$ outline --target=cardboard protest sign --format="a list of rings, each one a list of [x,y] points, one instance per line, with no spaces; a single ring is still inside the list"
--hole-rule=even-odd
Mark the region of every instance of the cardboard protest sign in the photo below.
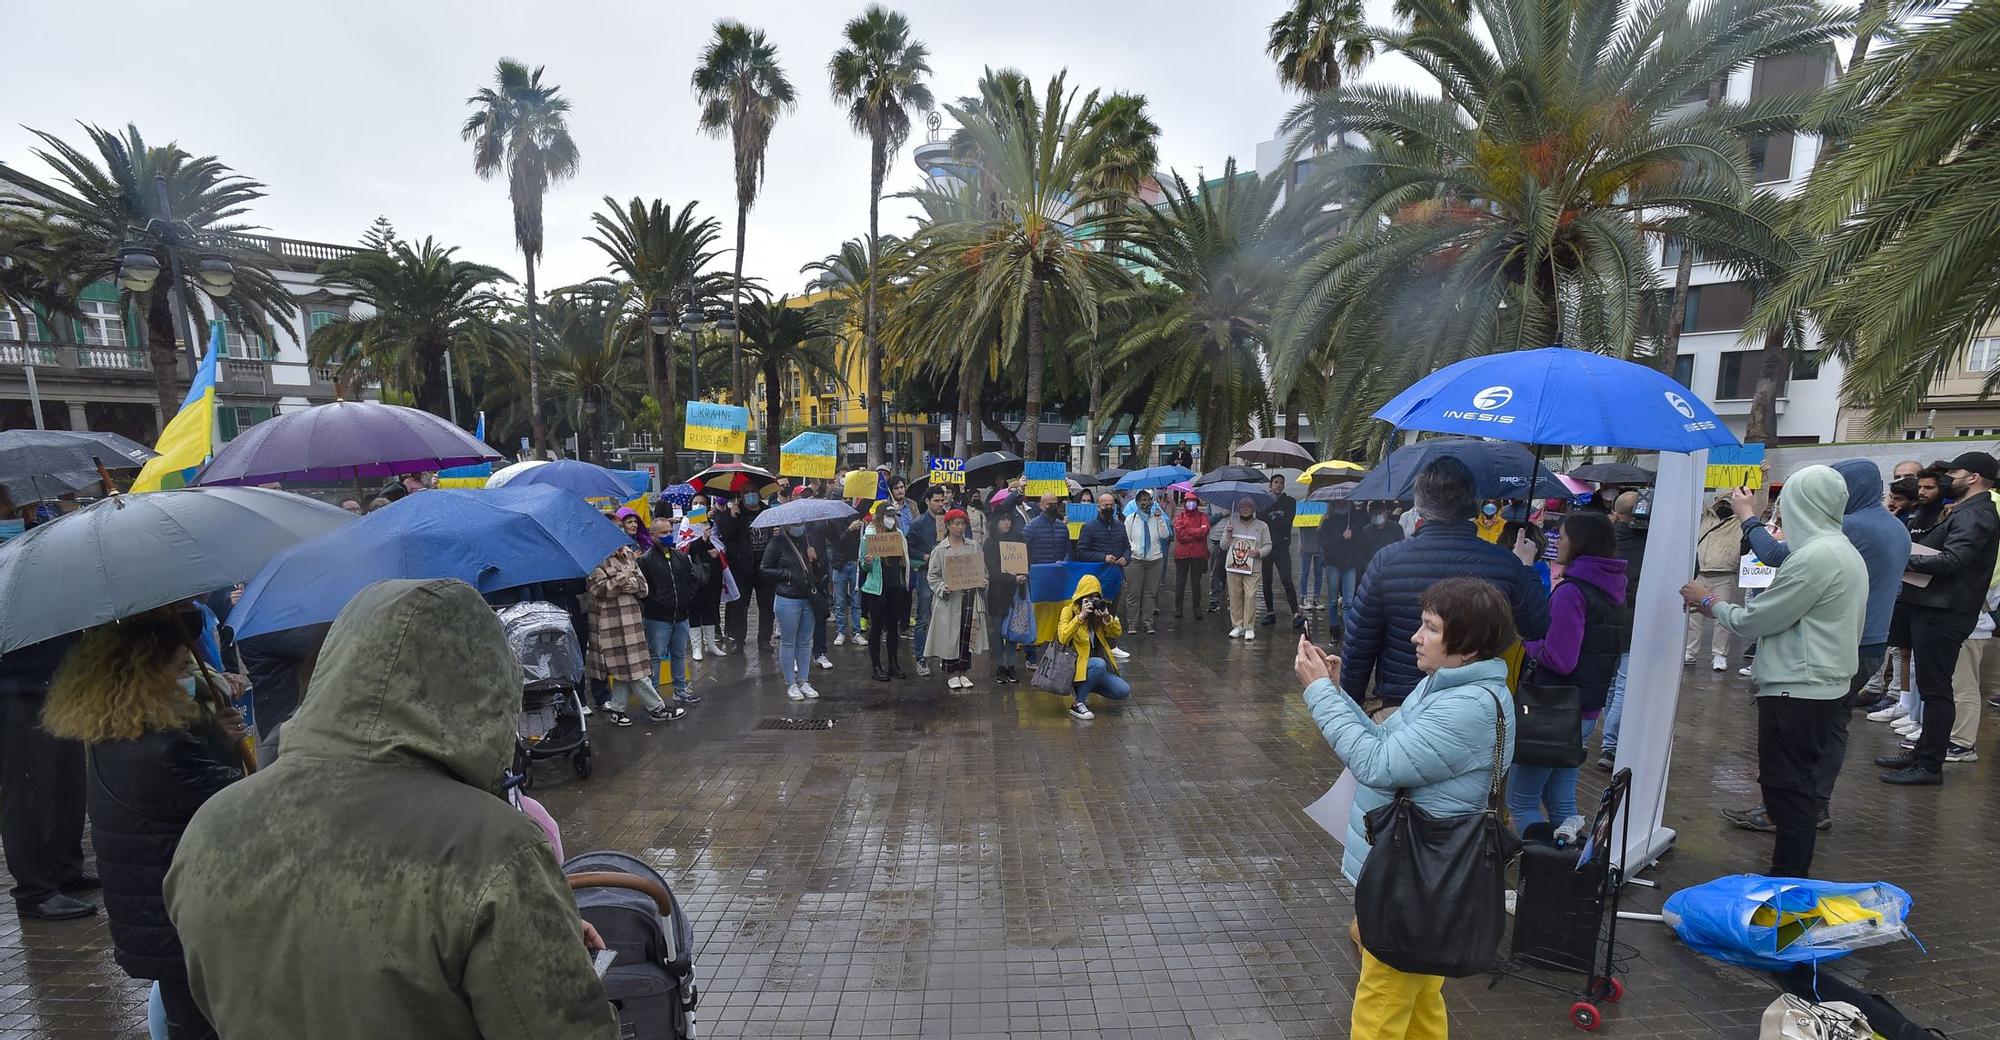
[[[943,555],[943,577],[947,591],[960,591],[986,588],[987,576],[983,554],[976,552],[954,552]]]
[[[905,540],[898,532],[872,534],[867,537],[867,554],[872,557],[902,557],[906,555]]]
[[[1026,544],[1022,542],[1002,541],[1000,545],[1000,558],[1002,573],[1009,575],[1027,575],[1029,564]]]

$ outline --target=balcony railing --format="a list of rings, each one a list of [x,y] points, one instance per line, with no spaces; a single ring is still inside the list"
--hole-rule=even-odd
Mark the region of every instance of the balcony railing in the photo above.
[[[141,371],[150,371],[150,364],[145,351],[127,348],[101,347],[77,347],[78,368]]]
[[[82,375],[102,373],[124,373],[142,375],[151,371],[150,358],[146,350],[120,347],[11,341],[0,343],[0,367],[11,370],[26,365],[53,370],[52,376],[72,371]]]
[[[26,345],[18,343],[0,343],[0,365],[13,366],[23,366],[28,365],[54,367],[60,365],[55,348],[43,345]]]

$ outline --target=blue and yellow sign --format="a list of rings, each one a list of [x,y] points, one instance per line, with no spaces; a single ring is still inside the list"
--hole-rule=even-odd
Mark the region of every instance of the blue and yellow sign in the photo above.
[[[747,449],[748,409],[743,407],[690,400],[686,408],[686,426],[683,440],[686,448],[691,450],[739,454]]]

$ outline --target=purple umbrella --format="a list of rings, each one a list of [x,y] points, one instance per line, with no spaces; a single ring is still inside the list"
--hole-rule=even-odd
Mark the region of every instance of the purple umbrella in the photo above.
[[[273,481],[341,482],[468,465],[500,459],[500,454],[443,419],[418,409],[371,402],[336,402],[281,415],[255,426],[231,442],[202,469],[195,483],[203,485],[261,484]]]

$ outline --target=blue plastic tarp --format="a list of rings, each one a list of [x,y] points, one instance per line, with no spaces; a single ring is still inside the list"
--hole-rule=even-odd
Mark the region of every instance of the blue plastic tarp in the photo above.
[[[1697,952],[1730,963],[1761,970],[1784,970],[1796,965],[1836,959],[1861,948],[1890,942],[1907,936],[1904,923],[1913,901],[1906,891],[1887,882],[1845,883],[1744,874],[1724,877],[1674,893],[1665,902],[1662,915],[1684,943]],[[1769,908],[1766,918],[1776,921],[1786,914],[1808,914],[1823,898],[1844,896],[1856,900],[1863,908],[1880,914],[1880,920],[1833,926],[1781,927],[1757,922],[1758,911]]]

